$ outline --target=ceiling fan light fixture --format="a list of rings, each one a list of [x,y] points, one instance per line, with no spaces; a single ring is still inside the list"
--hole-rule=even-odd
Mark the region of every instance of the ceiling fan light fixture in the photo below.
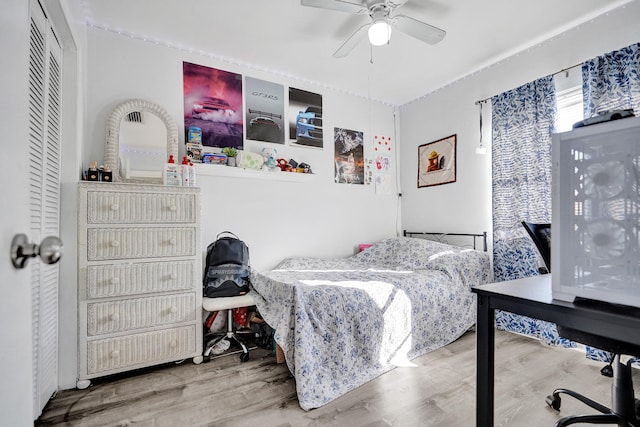
[[[368,34],[369,39],[370,43],[374,46],[381,46],[388,43],[390,39],[391,33],[391,27],[385,19],[380,20],[376,21],[369,27]]]

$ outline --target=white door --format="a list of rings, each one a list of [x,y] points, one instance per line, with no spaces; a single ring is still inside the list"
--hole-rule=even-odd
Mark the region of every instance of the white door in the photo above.
[[[29,235],[37,245],[46,237],[59,236],[61,136],[61,105],[62,52],[58,40],[37,1],[33,0],[31,4],[29,74],[29,126],[28,135],[29,155],[29,167],[28,171],[30,216]],[[38,257],[30,261],[31,284],[32,326],[34,419],[38,417],[48,401],[58,388],[58,285],[59,271],[58,264],[47,264]]]
[[[2,150],[6,160],[0,168],[0,255],[2,259],[0,263],[0,340],[3,344],[0,353],[0,377],[2,381],[0,388],[0,426],[25,426],[32,422],[33,406],[32,380],[31,279],[29,269],[17,270],[13,268],[10,258],[10,245],[15,233],[29,233],[29,184],[26,177],[28,166],[28,145],[24,130],[28,127],[27,114],[27,82],[29,47],[29,9],[23,0],[9,0],[8,9],[0,13],[0,26],[2,33],[0,40],[0,57],[4,58],[0,63],[0,91],[3,95],[0,99],[0,129],[2,133]]]
[[[5,60],[0,62],[0,86],[3,96],[0,102],[0,120],[3,137],[2,150],[6,160],[0,168],[0,233],[4,260],[0,264],[0,339],[2,343],[0,354],[0,374],[3,382],[0,388],[0,425],[30,425],[57,387],[57,284],[58,278],[57,267],[46,266],[37,258],[31,259],[25,269],[15,269],[10,259],[10,246],[15,234],[24,233],[32,243],[39,244],[44,237],[58,232],[59,178],[59,111],[56,100],[52,104],[48,99],[59,99],[59,69],[53,70],[60,53],[56,43],[49,45],[55,38],[47,27],[42,11],[36,2],[30,11],[28,3],[21,0],[9,0],[0,20],[3,35],[0,39],[0,52]]]

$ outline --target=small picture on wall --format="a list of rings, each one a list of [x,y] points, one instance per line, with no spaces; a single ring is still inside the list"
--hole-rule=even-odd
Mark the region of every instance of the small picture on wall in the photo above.
[[[246,135],[247,139],[282,144],[284,144],[284,86],[274,83],[249,77],[246,77],[245,81],[246,87],[245,91],[246,105]]]
[[[364,142],[363,132],[350,130],[341,128],[334,128],[335,156],[334,154],[335,168],[335,176],[334,180],[336,183],[361,184],[365,184],[364,167]]]
[[[429,143],[418,146],[418,188],[456,182],[456,135],[452,135],[445,138]]]
[[[242,75],[214,68],[183,62],[184,119],[185,143],[197,143],[193,138],[198,139],[203,146],[243,148]]]
[[[298,144],[303,146],[323,148],[323,124],[322,117],[323,113],[322,104],[322,95],[294,88],[289,88],[289,137],[292,143]]]

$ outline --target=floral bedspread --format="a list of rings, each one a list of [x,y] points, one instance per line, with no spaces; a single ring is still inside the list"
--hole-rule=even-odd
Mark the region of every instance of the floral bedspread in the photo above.
[[[454,341],[476,322],[476,300],[470,286],[494,281],[489,254],[421,239],[400,237],[381,241],[351,257],[338,259],[290,258],[283,261],[273,270],[265,272],[253,272],[251,278],[256,304],[262,316],[275,330],[275,340],[283,349],[288,367],[295,377],[299,405],[306,410],[321,406],[397,366],[410,366],[412,359]]]

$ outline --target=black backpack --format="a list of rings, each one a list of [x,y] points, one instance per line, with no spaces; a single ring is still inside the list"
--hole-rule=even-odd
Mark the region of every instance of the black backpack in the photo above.
[[[229,297],[242,295],[249,292],[249,278],[250,274],[249,257],[249,251],[247,245],[234,234],[230,232],[226,231],[219,234],[214,242],[207,247],[207,253],[206,264],[203,277],[203,295],[206,297]],[[224,234],[229,234],[229,236],[220,237]]]

